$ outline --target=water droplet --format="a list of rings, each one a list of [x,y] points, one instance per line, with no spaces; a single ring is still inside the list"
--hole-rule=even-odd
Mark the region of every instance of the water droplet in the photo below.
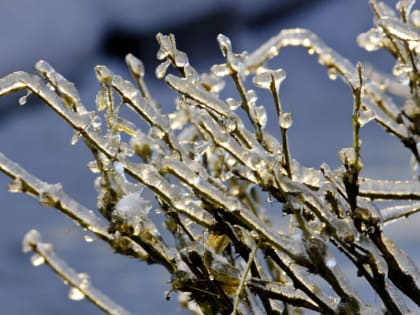
[[[27,101],[27,95],[23,95],[25,96],[20,97],[18,101],[21,106],[25,105]]]
[[[337,72],[335,68],[329,68],[328,71],[328,76],[330,80],[336,80],[337,78]]]
[[[36,253],[32,255],[30,259],[32,265],[36,267],[37,267],[45,263],[45,261],[44,257],[40,256],[40,255]]]
[[[165,77],[167,70],[170,65],[170,61],[169,60],[165,60],[165,61],[158,65],[158,66],[155,71],[155,74],[158,79],[161,79]]]
[[[18,193],[23,192],[23,187],[24,187],[21,179],[20,178],[16,178],[11,181],[10,182],[8,186],[8,191],[14,193]]]
[[[86,233],[83,237],[85,241],[85,242],[90,243],[95,241],[95,238],[91,235],[87,234]]]
[[[241,106],[242,102],[234,99],[232,98],[228,98],[227,97],[226,102],[228,105],[230,109],[230,110],[234,111],[235,110]]]
[[[311,55],[312,55],[316,52],[315,51],[313,48],[309,48],[308,50],[308,54]]]
[[[325,259],[325,263],[327,267],[331,269],[335,267],[336,265],[336,260],[334,256],[328,253]]]
[[[29,90],[28,89],[27,94],[23,95],[25,96],[20,97],[18,101],[21,106],[25,105],[27,101],[28,96],[29,96],[33,93]]]
[[[71,287],[69,291],[68,298],[71,300],[76,301],[80,301],[84,299],[85,298],[85,294],[77,288],[73,287]]]
[[[90,285],[90,278],[88,274],[86,273],[80,273],[79,272],[78,277],[81,281],[80,288],[85,289]]]
[[[93,173],[99,173],[99,169],[97,163],[97,161],[95,160],[91,161],[87,164],[88,169]]]
[[[289,129],[291,126],[293,121],[293,117],[292,113],[288,112],[281,112],[279,116],[279,126],[284,129]]]
[[[209,275],[209,280],[214,281],[215,279],[213,275]]]

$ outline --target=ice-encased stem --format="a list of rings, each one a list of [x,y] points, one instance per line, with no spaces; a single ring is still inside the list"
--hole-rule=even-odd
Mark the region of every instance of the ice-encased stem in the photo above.
[[[53,206],[72,219],[81,226],[95,233],[98,237],[107,241],[108,242],[112,242],[113,236],[107,232],[107,224],[91,210],[86,208],[70,197],[63,192],[60,192],[59,201]],[[24,185],[24,190],[21,192],[25,192],[36,197],[40,197],[43,192],[44,187],[48,184],[29,173],[16,163],[7,158],[4,154],[0,152],[0,170],[10,177],[21,181]]]
[[[67,284],[74,288],[77,288],[83,295],[104,312],[111,315],[129,315],[130,313],[121,306],[112,301],[108,296],[80,277],[80,274],[70,267],[65,261],[58,257],[52,248],[52,244],[43,243],[37,231],[32,230],[25,235],[23,247],[27,249],[30,248],[34,252],[41,256],[46,264]]]

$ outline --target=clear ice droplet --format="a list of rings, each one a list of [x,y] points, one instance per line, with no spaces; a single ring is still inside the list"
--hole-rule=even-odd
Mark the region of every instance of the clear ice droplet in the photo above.
[[[336,260],[334,256],[330,254],[327,254],[326,258],[325,259],[325,263],[327,267],[331,269],[335,267],[336,265]]]
[[[288,129],[291,127],[293,120],[292,113],[288,112],[281,112],[279,116],[279,126],[284,129]]]
[[[328,76],[330,80],[336,80],[337,78],[337,72],[335,68],[329,68],[328,71]]]
[[[18,101],[21,106],[25,105],[27,101],[28,96],[32,94],[32,92],[30,91],[28,91],[27,94],[23,95],[25,96],[20,97]]]
[[[36,253],[32,255],[30,259],[32,265],[36,267],[37,267],[45,263],[45,261],[44,257],[40,256],[40,255]]]
[[[234,111],[235,110],[241,106],[242,102],[234,99],[232,98],[228,98],[227,97],[226,102],[228,105],[230,109],[230,110]]]
[[[23,184],[21,179],[20,178],[16,178],[11,181],[10,182],[8,186],[8,191],[14,193],[19,193],[23,191]]]
[[[91,161],[87,164],[88,169],[93,173],[99,173],[99,169],[97,163],[97,161],[95,160]]]
[[[85,298],[85,294],[78,289],[79,288],[71,287],[69,291],[68,298],[71,300],[76,301],[80,301],[84,299]]]
[[[85,241],[85,242],[90,243],[95,241],[95,238],[91,235],[87,234],[86,233],[83,237]]]

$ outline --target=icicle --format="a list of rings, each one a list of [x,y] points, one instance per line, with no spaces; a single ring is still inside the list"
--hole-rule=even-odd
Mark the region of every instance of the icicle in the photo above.
[[[145,73],[144,65],[143,65],[142,61],[135,57],[133,54],[129,53],[126,57],[125,59],[130,69],[137,77],[142,78],[144,77]]]
[[[232,53],[232,47],[230,39],[226,36],[222,34],[220,34],[217,36],[217,40],[219,44],[219,46],[222,52],[224,57],[228,57],[228,55]]]
[[[171,64],[169,60],[165,60],[165,61],[158,65],[158,66],[155,71],[156,76],[159,80],[160,79],[164,78],[168,69],[170,65]]]

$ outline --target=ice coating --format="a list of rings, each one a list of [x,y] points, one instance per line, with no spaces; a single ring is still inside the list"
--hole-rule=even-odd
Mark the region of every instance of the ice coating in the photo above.
[[[106,295],[91,285],[88,274],[82,273],[78,273],[64,262],[63,260],[56,255],[51,245],[42,242],[39,232],[35,230],[31,230],[25,235],[23,243],[24,251],[25,252],[33,251],[35,255],[31,256],[31,261],[34,266],[38,266],[45,263],[61,277],[66,284],[70,285],[69,298],[76,301],[79,301],[86,297],[93,303],[108,314],[123,315],[128,315],[130,313],[114,302]]]
[[[86,111],[74,86],[44,61],[37,62],[39,76],[16,72],[0,79],[0,96],[23,89],[29,92],[18,101],[24,104],[29,94],[40,98],[72,126],[75,132],[72,143],[81,139],[94,154],[88,168],[96,174],[97,203],[99,214],[84,207],[66,195],[60,184],[46,184],[0,154],[0,170],[12,178],[8,190],[33,195],[44,205],[54,207],[88,230],[84,240],[102,239],[109,243],[115,252],[148,262],[163,265],[171,275],[172,289],[183,292],[209,313],[254,313],[260,306],[268,313],[276,313],[273,301],[287,303],[291,309],[306,308],[323,314],[344,313],[376,314],[382,310],[363,301],[340,271],[330,249],[333,245],[353,264],[377,294],[384,306],[393,313],[410,313],[400,297],[404,294],[418,304],[419,272],[411,260],[390,241],[385,238],[383,224],[418,212],[420,193],[416,179],[409,181],[378,180],[359,176],[363,151],[360,147],[359,129],[369,122],[379,123],[387,132],[397,137],[413,154],[413,166],[418,165],[419,113],[417,109],[416,55],[420,50],[417,13],[412,10],[412,0],[398,2],[399,15],[384,3],[371,1],[375,16],[375,26],[358,37],[358,44],[368,50],[386,49],[397,59],[391,73],[386,75],[361,65],[356,66],[329,47],[311,32],[303,29],[284,30],[252,53],[234,53],[228,36],[218,35],[218,42],[225,59],[224,63],[211,67],[210,72],[201,74],[190,65],[188,55],[177,49],[174,35],[156,35],[160,46],[157,56],[161,63],[155,73],[177,93],[174,107],[160,106],[152,98],[144,82],[144,65],[134,55],[127,55],[126,62],[134,79],[132,83],[103,65],[95,68],[99,86],[94,112]],[[286,76],[283,69],[267,69],[266,62],[287,46],[302,46],[324,66],[331,80],[341,76],[349,85],[354,97],[353,128],[353,146],[339,151],[341,166],[332,171],[325,163],[319,169],[306,167],[294,159],[288,144],[288,131],[292,127],[292,113],[282,111],[278,88]],[[38,251],[32,259],[34,265],[51,264],[52,247],[42,243],[36,231],[25,236],[24,251]],[[259,104],[259,89],[254,90],[252,84],[272,94],[281,133],[271,135],[266,129],[269,104]],[[74,300],[89,299],[90,281],[85,275],[77,273],[70,286],[69,297]],[[139,130],[134,120],[123,117],[122,106],[127,106],[148,124],[145,131]],[[270,225],[270,216],[284,216],[290,232]],[[238,93],[229,97],[219,95],[226,81],[231,79]],[[376,200],[402,201],[401,205],[377,207]],[[332,296],[323,293],[319,282],[327,282]],[[174,237],[174,242],[166,242],[162,227]],[[154,195],[154,204],[143,195],[144,188]],[[268,196],[272,213],[268,213],[262,197]],[[154,224],[156,214],[163,222],[163,226]],[[176,74],[166,74],[170,65]],[[395,96],[404,98],[403,107]]]

